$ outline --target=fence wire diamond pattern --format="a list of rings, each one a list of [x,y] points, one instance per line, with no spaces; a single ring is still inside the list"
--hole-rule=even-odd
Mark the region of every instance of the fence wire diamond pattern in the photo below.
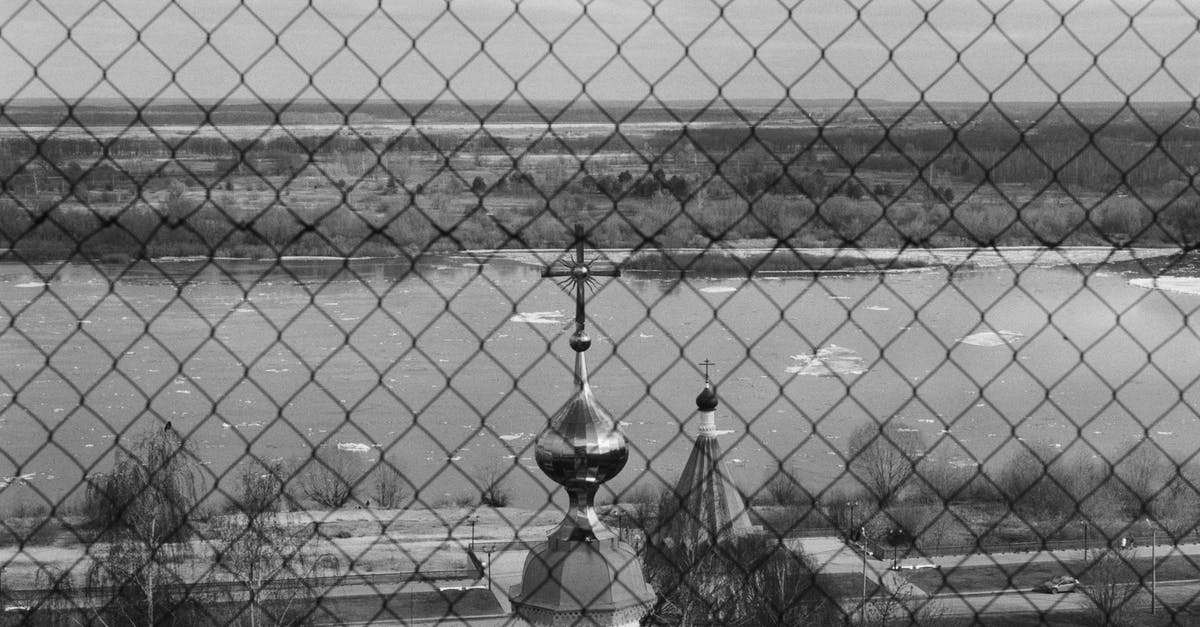
[[[28,2],[0,3],[0,593],[5,624],[524,624],[541,602],[560,608],[560,624],[1192,624],[1198,620],[1200,482],[1197,463],[1200,170],[1200,13],[1188,1],[866,0],[327,2]],[[584,385],[628,441],[624,471],[600,488],[596,507],[574,508],[544,472],[547,422]],[[570,531],[599,554],[630,556],[602,575],[545,558]],[[594,487],[605,480],[594,428],[574,467]],[[568,312],[580,280],[588,337]],[[567,276],[566,294],[542,272]],[[579,383],[581,344],[591,366]]]

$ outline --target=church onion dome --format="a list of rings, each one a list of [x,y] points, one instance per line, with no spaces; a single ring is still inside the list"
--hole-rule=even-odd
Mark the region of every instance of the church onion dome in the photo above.
[[[705,387],[701,393],[696,397],[696,404],[699,411],[706,412],[715,411],[718,405],[718,398],[714,387],[710,382],[706,381]]]

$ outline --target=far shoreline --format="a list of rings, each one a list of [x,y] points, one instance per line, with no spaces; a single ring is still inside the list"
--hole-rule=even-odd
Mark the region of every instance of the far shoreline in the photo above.
[[[778,277],[852,273],[875,274],[945,269],[952,271],[994,266],[1059,265],[1098,265],[1149,260],[1177,256],[1189,252],[1178,247],[1037,246],[891,248],[796,248],[777,246],[761,241],[723,243],[704,248],[641,249],[637,248],[589,248],[584,255],[592,260],[620,266],[622,271],[641,276],[686,278]],[[235,256],[225,255],[169,255],[147,258],[124,255],[88,259],[48,258],[15,259],[11,249],[0,249],[0,263],[26,266],[83,264],[101,267],[128,267],[140,264],[164,265],[190,263],[257,263],[270,264],[325,263],[349,265],[360,263],[403,263],[417,266],[434,259],[466,258],[477,264],[498,260],[529,266],[544,267],[570,255],[570,251],[562,249],[502,249],[452,250],[389,256],[374,255],[345,257],[330,255]]]

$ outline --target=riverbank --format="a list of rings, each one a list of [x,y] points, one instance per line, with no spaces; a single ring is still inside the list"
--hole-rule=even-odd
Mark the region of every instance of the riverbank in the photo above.
[[[333,555],[338,563],[337,572],[324,573],[328,576],[450,571],[470,568],[467,549],[472,540],[479,542],[541,541],[562,518],[558,512],[482,507],[478,508],[309,510],[277,514],[276,522],[289,533],[308,534],[301,549],[310,556]],[[107,542],[86,542],[86,536],[62,518],[11,518],[3,522],[9,531],[0,552],[5,590],[28,590],[39,586],[39,573],[67,573],[76,585],[83,585],[94,561],[107,555]],[[197,581],[211,575],[216,540],[204,531],[222,517],[215,517],[201,528],[201,538],[192,541],[192,559],[186,563],[169,565],[182,581]]]
[[[1042,266],[1122,264],[1154,274],[1186,271],[1200,267],[1200,263],[1179,248],[1043,247],[953,248],[778,248],[763,240],[742,240],[708,248],[683,248],[646,251],[634,248],[602,248],[584,253],[588,260],[617,265],[624,271],[649,275],[721,278],[786,274],[873,273],[943,268],[954,271],[997,266],[1022,267],[1032,265]],[[449,262],[480,265],[498,261],[544,267],[571,256],[562,249],[480,249],[417,255],[279,255],[268,258],[256,255],[171,255],[139,260],[128,255],[109,255],[93,259],[65,257],[29,257],[0,248],[0,261],[30,264],[88,263],[104,268],[114,268],[124,277],[129,269],[142,265],[158,269],[167,265],[237,265],[249,263],[275,263],[279,270],[338,261],[348,267],[358,264],[382,263],[393,267],[390,274],[397,278],[422,265],[442,266]]]
[[[810,273],[855,271],[876,272],[925,268],[968,268],[972,267],[1090,265],[1131,262],[1174,257],[1183,251],[1178,248],[1117,248],[1100,246],[971,248],[967,247],[932,248],[774,248],[769,241],[743,239],[708,248],[684,248],[645,252],[635,249],[611,248],[599,249],[585,256],[633,270],[645,268],[654,272],[664,267],[666,272],[678,274],[683,268],[689,276],[702,276],[710,261],[687,263],[691,260],[722,259],[714,263],[719,271],[730,269],[745,275],[749,269],[761,274],[776,271],[789,271]],[[460,253],[476,259],[502,258],[530,265],[544,266],[554,262],[565,254],[562,250],[546,249],[523,250],[485,249]]]

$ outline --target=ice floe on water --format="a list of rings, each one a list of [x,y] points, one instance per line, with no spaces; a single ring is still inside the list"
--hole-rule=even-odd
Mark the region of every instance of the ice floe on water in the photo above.
[[[723,293],[727,293],[736,292],[738,288],[730,286],[714,286],[708,287],[700,288],[700,292],[716,294]]]
[[[1159,289],[1165,291],[1185,294],[1200,295],[1200,277],[1157,277],[1155,278],[1143,278],[1131,279],[1129,282],[1130,285],[1147,289]]]
[[[560,324],[564,323],[562,311],[546,311],[542,312],[520,312],[510,318],[510,322],[533,324]]]
[[[1024,337],[1023,334],[1011,331],[1002,330],[997,332],[989,331],[981,332],[969,335],[958,340],[959,343],[975,346],[984,347],[995,347],[1014,343]]]
[[[499,438],[504,441],[512,441],[524,439],[528,438],[532,436],[532,434],[528,434],[521,432],[523,433],[508,434],[500,435]]]
[[[15,287],[20,288],[42,288],[47,286],[47,284],[43,282],[31,281],[20,283],[15,285]]]
[[[0,489],[3,489],[14,483],[20,484],[30,482],[35,477],[37,473],[28,473],[23,475],[13,476],[0,476]]]
[[[864,310],[873,311],[890,311],[890,308],[881,306],[872,305],[870,306],[863,307]]]
[[[854,350],[831,344],[818,350],[814,355],[803,354],[790,357],[798,363],[786,368],[786,372],[799,375],[818,376],[858,375],[866,372],[867,368],[861,356]]]
[[[372,448],[372,446],[364,443],[354,442],[339,442],[337,445],[338,450],[352,452],[369,452]]]

